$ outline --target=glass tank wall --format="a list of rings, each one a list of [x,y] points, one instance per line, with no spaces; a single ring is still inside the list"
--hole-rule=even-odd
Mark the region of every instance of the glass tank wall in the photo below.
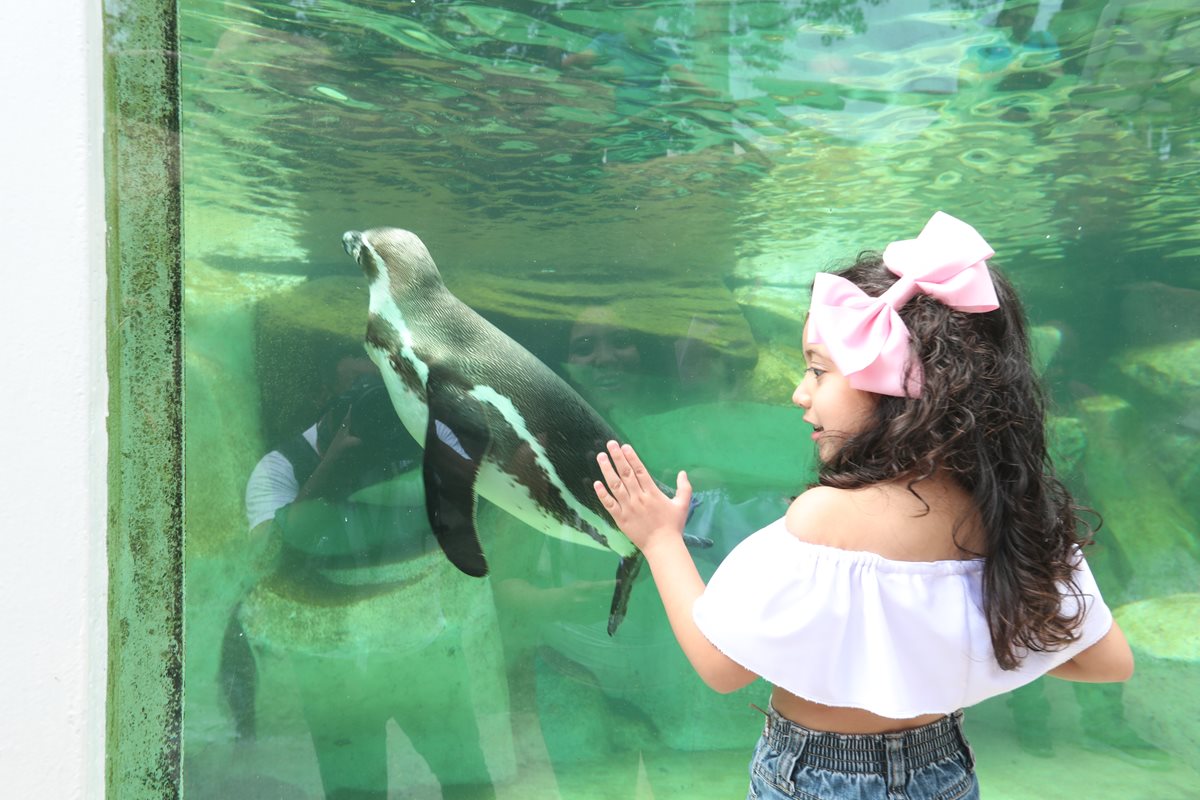
[[[1138,673],[1127,685],[1087,686],[1048,680],[967,711],[985,797],[1191,798],[1200,784],[1200,415],[1200,70],[1200,12],[1184,0],[662,0],[443,0],[179,0],[185,391],[183,796],[194,798],[741,798],[769,687],[760,682],[726,697],[706,690],[677,650],[646,572],[635,578],[623,622],[608,635],[618,553],[538,532],[485,491],[476,517],[487,577],[470,577],[441,552],[426,522],[420,426],[400,423],[386,395],[406,380],[405,335],[439,343],[453,369],[528,370],[541,361],[545,414],[573,415],[570,386],[667,481],[685,467],[702,500],[688,529],[715,542],[695,557],[706,575],[739,540],[776,517],[813,476],[813,446],[789,395],[800,375],[799,332],[812,274],[916,233],[938,208],[975,224],[1025,295],[1054,409],[1055,462],[1080,499],[1105,518],[1090,560],[1138,655]],[[343,248],[343,233],[380,227],[407,228],[425,243],[450,291],[527,351],[514,357],[493,338],[467,342],[450,316],[373,334],[396,355],[382,375],[363,350],[370,304],[367,275]],[[393,320],[419,318],[423,288],[413,287]],[[460,428],[434,445],[471,449]],[[481,401],[450,393],[449,414]],[[455,560],[478,559],[468,540]]]

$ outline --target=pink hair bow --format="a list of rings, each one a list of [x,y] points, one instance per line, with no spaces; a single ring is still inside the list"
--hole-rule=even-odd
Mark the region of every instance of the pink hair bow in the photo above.
[[[997,296],[985,260],[995,253],[972,226],[938,210],[915,239],[889,243],[883,254],[884,265],[900,278],[880,297],[871,297],[847,279],[821,272],[814,279],[808,324],[808,341],[825,344],[834,362],[855,389],[896,396],[918,397],[923,380],[917,367],[904,383],[911,335],[896,311],[920,291],[959,311],[984,312],[998,308]]]

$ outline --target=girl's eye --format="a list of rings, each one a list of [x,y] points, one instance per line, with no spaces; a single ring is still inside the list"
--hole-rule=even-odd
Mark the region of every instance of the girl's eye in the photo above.
[[[807,367],[806,371],[812,373],[815,378],[821,377],[826,371],[820,368],[819,367]]]

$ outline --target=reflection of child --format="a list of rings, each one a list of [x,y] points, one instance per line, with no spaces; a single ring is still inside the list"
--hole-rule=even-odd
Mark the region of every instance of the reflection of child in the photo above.
[[[916,239],[892,243],[881,256],[866,256],[839,275],[818,274],[803,339],[808,369],[793,398],[810,424],[822,464],[819,485],[799,495],[782,518],[749,537],[726,558],[706,587],[680,537],[692,488],[682,472],[674,500],[660,492],[631,448],[614,443],[598,458],[606,481],[595,489],[618,525],[644,551],[679,643],[699,675],[718,692],[738,689],[760,675],[774,684],[767,724],[752,765],[752,795],[795,798],[818,785],[838,784],[855,797],[918,796],[978,797],[973,756],[962,733],[960,709],[1028,683],[1046,672],[1073,681],[1120,681],[1132,672],[1132,655],[1079,552],[1078,521],[1069,492],[1047,469],[1043,400],[1033,371],[1022,309],[1009,283],[986,266],[992,250],[971,227],[939,211]]]
[[[628,403],[637,393],[643,364],[642,353],[632,332],[618,323],[617,316],[610,306],[593,306],[584,309],[570,330],[565,368],[572,385],[602,414],[606,414],[615,406]]]

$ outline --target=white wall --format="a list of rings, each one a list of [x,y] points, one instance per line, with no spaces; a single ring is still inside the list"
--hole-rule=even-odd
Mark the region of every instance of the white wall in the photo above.
[[[103,797],[103,748],[106,642],[105,495],[104,240],[101,134],[101,3],[94,0],[1,0],[0,5],[0,269],[0,412],[5,439],[0,461],[0,796],[17,799],[60,800]]]

